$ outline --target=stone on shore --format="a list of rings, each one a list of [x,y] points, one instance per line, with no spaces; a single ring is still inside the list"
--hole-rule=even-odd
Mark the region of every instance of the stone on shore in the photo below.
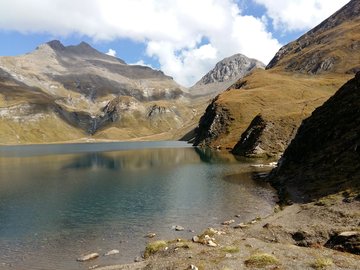
[[[144,236],[147,238],[153,238],[157,235],[154,233],[148,233],[148,234]]]
[[[181,225],[176,225],[175,228],[176,231],[184,231],[184,227],[180,226]]]
[[[234,221],[236,220],[231,219],[233,220],[228,220],[221,223],[223,225],[229,225],[236,222]]]
[[[91,260],[95,259],[99,257],[99,254],[97,253],[92,253],[85,255],[78,258],[77,257],[77,261],[82,262],[90,261]]]
[[[120,253],[120,251],[116,249],[112,249],[114,250],[111,250],[105,253],[104,256],[108,256],[118,254]]]

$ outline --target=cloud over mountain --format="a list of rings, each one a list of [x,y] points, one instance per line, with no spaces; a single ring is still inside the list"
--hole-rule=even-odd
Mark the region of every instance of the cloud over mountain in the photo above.
[[[180,83],[187,86],[191,85],[209,70],[222,58],[238,53],[243,53],[249,57],[256,58],[266,63],[270,60],[281,45],[267,29],[267,24],[264,17],[245,16],[235,0],[175,0],[171,1],[161,0],[52,0],[33,0],[23,1],[19,0],[7,1],[2,0],[0,12],[0,29],[16,31],[24,33],[47,33],[56,36],[82,35],[90,37],[95,41],[111,41],[124,38],[139,42],[145,43],[147,55],[158,59],[161,69]],[[290,19],[281,20],[282,13],[274,3],[284,2],[284,7],[292,7],[289,3],[295,3],[300,1],[278,1],[252,0],[263,5],[267,8],[268,17],[272,18],[275,25],[287,24],[289,30],[299,29],[297,20],[293,23]],[[329,13],[328,8],[325,4],[336,1],[302,0],[312,6],[312,2],[318,3],[315,7],[315,12]],[[308,12],[306,4],[298,12]],[[305,22],[304,27],[312,26],[313,21]],[[331,4],[332,8],[343,4]]]

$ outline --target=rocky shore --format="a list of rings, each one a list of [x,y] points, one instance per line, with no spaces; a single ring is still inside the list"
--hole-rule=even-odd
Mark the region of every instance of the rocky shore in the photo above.
[[[336,194],[311,203],[290,205],[283,208],[276,207],[273,214],[267,217],[250,220],[246,223],[239,224],[226,221],[216,229],[208,228],[201,235],[196,235],[191,239],[175,239],[168,241],[152,239],[151,243],[145,248],[146,260],[132,264],[107,266],[96,268],[100,270],[143,269],[250,269],[254,268],[269,269],[349,269],[353,270],[360,269],[360,232],[359,228],[360,212],[360,200],[347,200],[346,194]],[[228,218],[236,220],[236,216]]]

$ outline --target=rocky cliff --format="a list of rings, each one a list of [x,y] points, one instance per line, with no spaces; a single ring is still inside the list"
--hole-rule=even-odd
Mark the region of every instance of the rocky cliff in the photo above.
[[[360,72],[358,72],[355,77],[342,86],[339,91],[321,106],[314,111],[310,117],[303,121],[295,137],[285,152],[279,163],[278,168],[273,171],[270,178],[280,190],[283,199],[289,199],[293,201],[308,201],[339,192],[346,192],[349,198],[360,199]]]
[[[360,37],[360,24],[359,1],[352,1],[318,26],[295,41],[285,46],[278,52],[265,71],[258,69],[233,84],[213,101],[202,118],[209,121],[217,119],[217,114],[216,108],[221,108],[231,115],[231,120],[223,124],[227,128],[213,136],[208,128],[213,126],[211,122],[205,125],[200,121],[195,138],[196,145],[204,145],[215,148],[233,149],[233,154],[255,157],[279,157],[292,139],[303,119],[309,116],[314,109],[324,103],[342,85],[352,76],[359,66],[360,52],[357,48]]]
[[[264,69],[265,65],[261,62],[255,59],[249,58],[244,55],[240,54],[236,54],[226,58],[217,63],[214,68],[201,78],[194,86],[190,88],[189,92],[194,96],[205,96],[214,95],[224,90],[238,80],[249,74],[252,70],[259,68]]]

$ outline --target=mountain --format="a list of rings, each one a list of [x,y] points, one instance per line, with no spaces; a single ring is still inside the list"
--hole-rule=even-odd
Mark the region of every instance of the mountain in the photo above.
[[[111,140],[128,139],[147,136],[161,136],[158,138],[173,138],[177,133],[173,131],[187,126],[196,115],[183,90],[173,79],[162,72],[144,66],[128,65],[122,60],[102,53],[83,42],[75,46],[66,46],[55,40],[41,45],[34,51],[24,55],[13,57],[0,57],[0,138],[2,143],[32,143],[87,139],[102,139]]]
[[[335,95],[314,111],[310,117],[303,121],[296,135],[280,160],[278,168],[273,171],[270,178],[281,191],[281,195],[283,199],[289,199],[293,201],[308,201],[320,198],[327,195],[346,191],[349,197],[360,199],[360,85],[360,72],[358,72],[355,77],[349,81],[338,90]]]
[[[357,0],[352,0],[346,5],[326,20],[296,40],[282,47],[268,65],[266,69],[275,68],[290,71],[294,71],[311,74],[317,74],[327,72],[354,73],[360,69],[360,64],[358,54],[360,47],[360,2]],[[345,57],[350,54],[355,54],[353,58]]]
[[[194,96],[202,96],[207,95],[207,96],[216,94],[220,91],[225,89],[232,85],[233,83],[242,78],[251,72],[255,69],[259,68],[264,69],[265,65],[261,62],[255,59],[248,58],[244,55],[240,54],[236,54],[226,58],[217,63],[214,68],[201,78],[195,85],[190,88],[189,92]]]
[[[236,155],[252,157],[279,157],[283,152],[296,133],[297,129],[303,120],[311,114],[313,110],[321,105],[354,74],[359,65],[360,51],[355,49],[358,43],[360,15],[358,11],[359,1],[351,1],[348,5],[295,41],[285,46],[278,52],[265,71],[258,69],[247,76],[239,80],[212,100],[205,113],[201,118],[195,133],[195,145],[231,150]],[[326,68],[327,59],[332,56],[342,60],[337,60],[330,66]],[[295,49],[294,45],[306,39],[302,49]],[[320,67],[315,73],[314,67]],[[345,14],[354,14],[349,17]],[[287,63],[291,63],[290,67]]]

